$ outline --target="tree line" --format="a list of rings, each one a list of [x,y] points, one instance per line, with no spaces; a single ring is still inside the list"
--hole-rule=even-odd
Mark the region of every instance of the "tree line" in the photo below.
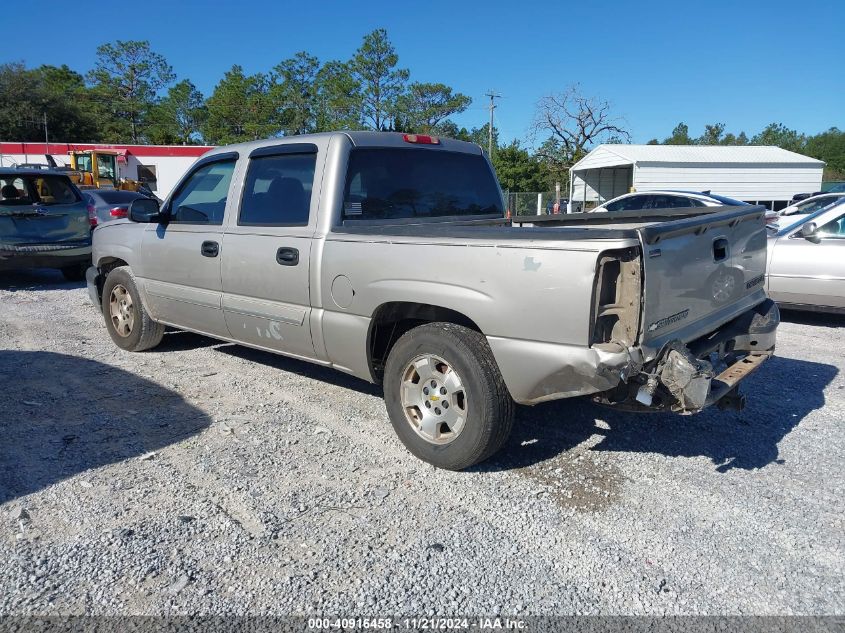
[[[472,99],[442,83],[411,82],[409,70],[399,67],[397,52],[383,28],[365,35],[361,45],[349,60],[324,62],[304,51],[279,62],[268,71],[248,75],[240,65],[233,65],[223,76],[207,99],[188,78],[176,82],[176,75],[166,58],[152,50],[148,41],[118,41],[97,47],[95,67],[84,75],[66,66],[44,66],[28,70],[22,62],[0,64],[0,138],[35,141],[44,139],[42,119],[46,114],[51,137],[80,142],[179,144],[225,144],[268,137],[343,129],[366,129],[446,133],[470,135],[471,131],[461,130],[448,118],[467,109]]]
[[[429,133],[470,141],[487,149],[489,124],[469,129],[457,125],[451,117],[468,109],[473,99],[444,84],[413,81],[408,70],[400,66],[398,55],[384,28],[365,35],[360,46],[349,59],[323,61],[303,50],[266,71],[248,75],[239,64],[229,68],[206,98],[189,79],[178,80],[171,65],[145,41],[118,41],[98,46],[94,68],[83,74],[65,65],[27,68],[23,62],[0,64],[0,138],[21,141],[44,141],[43,119],[47,120],[50,138],[73,142],[180,144],[226,144],[269,137],[348,129],[363,129]],[[529,134],[530,148],[516,140],[501,145],[497,128],[493,128],[492,160],[503,188],[513,191],[550,191],[558,182],[566,189],[569,168],[598,143],[629,143],[631,137],[625,122],[614,114],[610,102],[584,94],[577,84],[539,100]],[[811,137],[774,122],[752,137],[727,132],[724,123],[707,125],[700,136],[692,137],[686,124],[680,122],[665,140],[652,139],[649,143],[718,145],[753,144],[774,145],[827,161],[826,179],[845,179],[845,133],[835,127]]]

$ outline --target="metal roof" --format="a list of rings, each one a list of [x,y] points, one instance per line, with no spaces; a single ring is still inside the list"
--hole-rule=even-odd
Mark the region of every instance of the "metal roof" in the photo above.
[[[712,146],[690,145],[646,145],[600,144],[572,167],[570,171],[581,171],[606,167],[647,164],[754,164],[808,166],[823,167],[825,162],[773,146]]]

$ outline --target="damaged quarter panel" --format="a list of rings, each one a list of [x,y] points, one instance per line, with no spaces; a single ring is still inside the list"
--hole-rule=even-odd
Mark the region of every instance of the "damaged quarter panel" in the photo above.
[[[528,232],[503,227],[486,232],[492,237],[482,237],[457,240],[453,237],[395,235],[383,236],[336,233],[326,237],[321,284],[326,289],[341,275],[347,277],[354,291],[352,301],[341,310],[337,304],[327,305],[323,320],[327,356],[362,375],[370,369],[355,362],[366,352],[359,331],[367,326],[367,318],[381,306],[393,302],[422,303],[449,309],[466,316],[486,335],[510,393],[516,401],[526,403],[597,392],[619,383],[620,373],[629,363],[628,353],[589,348],[592,326],[591,306],[598,255],[607,248],[625,246],[625,242],[591,240],[561,241],[559,233],[546,240],[528,239]],[[637,317],[640,309],[637,304],[633,309]]]

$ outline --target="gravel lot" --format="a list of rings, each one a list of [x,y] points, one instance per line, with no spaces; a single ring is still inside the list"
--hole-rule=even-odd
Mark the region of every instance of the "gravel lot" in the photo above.
[[[184,333],[168,334],[161,348],[139,355],[116,349],[82,287],[47,271],[0,274],[0,614],[310,614],[358,615],[487,614],[841,614],[845,612],[844,492],[845,488],[845,318],[786,314],[776,357],[746,383],[750,406],[741,414],[711,410],[690,418],[622,414],[576,400],[519,409],[514,435],[503,454],[464,474],[439,471],[414,459],[393,436],[378,388],[324,368]]]

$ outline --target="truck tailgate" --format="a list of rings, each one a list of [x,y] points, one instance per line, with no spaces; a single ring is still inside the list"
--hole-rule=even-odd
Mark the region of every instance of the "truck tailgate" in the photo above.
[[[763,206],[744,206],[638,228],[643,249],[644,289],[641,343],[655,349],[675,338],[687,341],[707,333],[763,300],[767,242]]]

